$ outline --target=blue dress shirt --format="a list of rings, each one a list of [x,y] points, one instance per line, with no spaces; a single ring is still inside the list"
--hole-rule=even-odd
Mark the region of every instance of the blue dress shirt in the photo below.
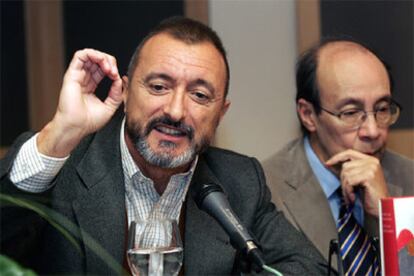
[[[309,141],[308,137],[305,137],[304,142],[304,146],[306,155],[309,163],[313,172],[321,186],[329,203],[333,217],[337,222],[340,208],[340,199],[339,195],[335,192],[340,186],[340,182],[336,175],[335,175],[324,166],[315,153],[312,148]],[[353,211],[354,216],[360,225],[363,225],[364,219],[364,213],[360,195],[361,194],[357,193]]]

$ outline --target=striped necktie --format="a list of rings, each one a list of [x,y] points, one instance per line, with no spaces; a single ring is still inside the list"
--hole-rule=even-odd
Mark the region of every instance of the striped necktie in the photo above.
[[[379,261],[375,253],[375,250],[371,240],[365,232],[363,228],[359,225],[352,213],[353,206],[346,206],[341,193],[341,205],[338,223],[337,222],[339,244],[340,246],[340,253],[343,265],[343,270],[345,275],[380,275]]]

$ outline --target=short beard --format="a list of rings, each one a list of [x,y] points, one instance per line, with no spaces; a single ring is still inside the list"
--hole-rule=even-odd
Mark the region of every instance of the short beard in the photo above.
[[[158,145],[162,148],[162,152],[158,153],[154,152],[150,147],[148,143],[146,138],[139,138],[134,144],[136,148],[143,158],[149,163],[155,166],[163,168],[176,168],[184,165],[188,163],[194,159],[196,154],[195,152],[195,148],[192,146],[187,150],[183,153],[177,156],[172,156],[171,152],[176,146],[174,143],[166,141],[161,141]]]
[[[127,115],[126,124],[126,132],[133,144],[135,148],[143,158],[149,164],[163,168],[176,168],[187,164],[194,160],[195,156],[207,148],[209,144],[209,139],[203,138],[198,144],[194,142],[193,128],[181,122],[175,122],[165,116],[151,120],[143,133],[142,128],[138,123],[130,122],[129,123]],[[173,156],[173,151],[178,146],[174,143],[169,141],[161,141],[158,145],[161,151],[156,152],[151,148],[148,142],[148,135],[155,127],[159,123],[166,125],[170,125],[184,130],[189,140],[190,146],[185,152],[177,156]]]

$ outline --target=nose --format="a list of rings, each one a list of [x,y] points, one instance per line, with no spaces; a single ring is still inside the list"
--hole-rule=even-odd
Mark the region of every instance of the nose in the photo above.
[[[376,115],[372,112],[368,113],[367,112],[365,119],[361,125],[359,129],[359,136],[362,138],[377,139],[380,134],[380,133],[375,116]]]
[[[185,116],[185,93],[182,91],[173,91],[175,92],[171,93],[167,103],[165,104],[164,109],[164,113],[169,116],[172,120],[177,121],[177,122],[182,120]]]

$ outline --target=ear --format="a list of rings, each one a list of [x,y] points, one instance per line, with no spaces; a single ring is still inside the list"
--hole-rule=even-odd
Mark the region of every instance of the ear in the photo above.
[[[122,87],[123,91],[122,96],[123,94],[124,111],[126,111],[127,102],[129,89],[129,80],[127,76],[123,76],[122,79]]]
[[[226,99],[222,107],[220,114],[219,122],[221,122],[222,119],[226,113],[231,103],[230,101]]]
[[[313,106],[314,105],[309,102],[302,98],[298,100],[296,108],[297,108],[297,113],[300,120],[306,129],[310,132],[315,132],[316,130],[316,118],[317,114],[316,114]]]

